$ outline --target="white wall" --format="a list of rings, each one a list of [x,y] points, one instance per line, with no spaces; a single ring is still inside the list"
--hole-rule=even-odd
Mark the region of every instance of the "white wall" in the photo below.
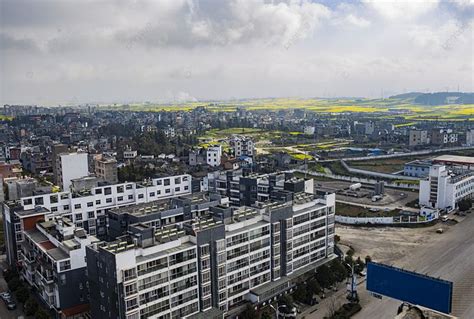
[[[62,186],[63,190],[68,191],[70,188],[72,178],[73,179],[80,178],[89,175],[88,166],[88,153],[72,153],[70,154],[64,154],[60,156],[61,166],[62,182]]]

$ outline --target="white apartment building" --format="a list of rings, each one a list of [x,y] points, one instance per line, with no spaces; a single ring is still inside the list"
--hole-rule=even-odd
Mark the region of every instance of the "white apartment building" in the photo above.
[[[65,153],[59,155],[57,159],[57,163],[58,181],[59,185],[63,191],[68,191],[71,185],[71,180],[83,177],[89,175],[88,164],[88,153]]]
[[[41,206],[49,210],[54,215],[63,215],[71,220],[76,226],[85,228],[88,233],[92,235],[102,235],[101,231],[105,231],[105,221],[106,210],[115,207],[133,204],[146,203],[157,200],[190,194],[192,193],[192,176],[187,174],[174,176],[152,179],[144,183],[139,183],[131,182],[95,187],[79,193],[74,193],[69,191],[25,197],[21,198],[20,202],[24,210],[29,210],[33,209],[37,206]]]
[[[246,156],[254,156],[255,154],[255,145],[252,139],[246,136],[235,136],[231,139],[230,143],[233,149],[235,157]]]
[[[419,202],[421,206],[425,206],[430,208],[452,210],[456,207],[456,203],[464,198],[472,198],[474,193],[474,172],[470,170],[455,170],[451,171],[444,165],[434,165],[430,167],[428,179],[420,181]]]
[[[206,155],[206,163],[210,166],[215,167],[221,165],[222,148],[219,144],[214,146],[210,147],[207,148]]]
[[[304,134],[307,135],[314,135],[315,131],[315,126],[305,126],[304,129]]]

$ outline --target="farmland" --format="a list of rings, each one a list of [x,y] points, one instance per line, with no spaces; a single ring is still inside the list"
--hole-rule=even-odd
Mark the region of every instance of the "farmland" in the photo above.
[[[226,101],[217,101],[188,102],[169,104],[139,103],[122,105],[101,105],[101,108],[108,109],[116,109],[134,111],[189,111],[197,107],[204,106],[210,111],[215,112],[231,112],[235,111],[237,107],[244,107],[248,110],[273,110],[302,109],[318,113],[336,114],[353,113],[359,113],[386,118],[393,118],[401,116],[407,120],[407,123],[398,125],[412,125],[419,121],[432,120],[445,120],[449,121],[474,120],[474,105],[447,105],[427,106],[414,104],[412,99],[389,98],[385,99],[329,99],[311,98],[307,99],[293,98],[268,98],[264,99],[249,99]]]

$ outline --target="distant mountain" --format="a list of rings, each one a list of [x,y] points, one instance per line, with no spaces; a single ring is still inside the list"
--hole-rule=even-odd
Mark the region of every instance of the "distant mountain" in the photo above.
[[[414,103],[426,105],[432,105],[455,104],[474,104],[474,93],[452,92],[438,92],[434,93],[421,94],[415,97]]]
[[[421,92],[410,92],[408,93],[400,94],[388,97],[391,98],[406,99],[411,98],[415,98],[419,96],[425,94]]]

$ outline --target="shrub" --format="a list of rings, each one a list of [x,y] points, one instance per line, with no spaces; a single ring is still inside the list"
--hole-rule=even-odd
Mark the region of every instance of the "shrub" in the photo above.
[[[39,308],[34,315],[35,319],[51,319],[51,318],[50,314],[43,309],[41,308]]]
[[[37,311],[39,306],[35,299],[31,297],[24,303],[25,311],[26,315],[30,316],[34,315]]]
[[[19,278],[17,277],[13,277],[15,278],[10,279],[10,281],[8,281],[8,288],[13,292],[14,292],[22,286],[22,284]]]
[[[15,295],[16,297],[19,302],[24,303],[30,298],[30,294],[29,289],[24,286],[19,287],[15,293]]]

